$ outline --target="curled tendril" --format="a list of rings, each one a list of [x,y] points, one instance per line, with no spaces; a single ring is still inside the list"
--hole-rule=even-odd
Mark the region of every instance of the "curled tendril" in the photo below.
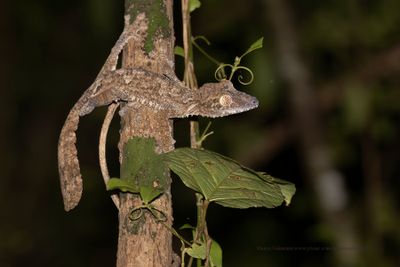
[[[144,206],[140,206],[138,207],[137,207],[131,210],[129,217],[129,218],[131,221],[135,221],[140,219],[142,217],[143,213]]]
[[[254,42],[246,52],[240,56],[235,57],[233,65],[219,62],[211,56],[203,49],[201,47],[197,42],[197,40],[203,40],[207,45],[211,45],[210,44],[209,40],[203,36],[192,37],[192,44],[207,58],[218,66],[214,74],[215,79],[218,81],[225,79],[232,80],[234,73],[238,70],[243,70],[250,74],[249,81],[245,81],[244,75],[239,74],[237,80],[243,85],[248,85],[252,83],[254,79],[254,75],[252,71],[248,68],[240,65],[242,58],[248,54],[262,47],[263,38],[259,38],[256,42]],[[231,69],[229,77],[227,76],[225,68],[229,68]]]
[[[143,210],[145,210],[149,211],[156,220],[160,222],[165,222],[167,219],[166,215],[160,210],[151,205],[145,204],[131,210],[129,217],[130,220],[132,221],[136,221],[140,219],[143,215]]]
[[[227,76],[225,70],[227,67],[231,69],[231,72],[228,80],[232,80],[234,73],[239,70],[243,70],[247,72],[250,76],[248,81],[244,81],[244,76],[241,74],[238,75],[238,81],[243,85],[248,85],[252,83],[254,79],[254,75],[252,71],[248,68],[247,67],[234,65],[228,64],[220,64],[218,68],[217,68],[215,72],[215,76],[216,80],[220,81],[223,79],[227,79]]]
[[[216,80],[219,81],[220,81],[227,78],[227,76],[225,70],[226,67],[230,67],[233,71],[234,67],[234,66],[230,64],[225,64],[221,63],[216,70],[214,75]]]
[[[164,222],[167,221],[167,217],[166,216],[162,211],[158,209],[153,206],[149,206],[148,209],[152,215],[153,215],[156,220],[160,222]]]
[[[237,67],[236,67],[235,71],[238,70],[243,70],[247,72],[250,76],[248,81],[244,81],[244,76],[241,74],[238,75],[238,81],[243,85],[248,85],[252,83],[254,79],[254,75],[252,71],[248,68],[243,66],[239,66]]]

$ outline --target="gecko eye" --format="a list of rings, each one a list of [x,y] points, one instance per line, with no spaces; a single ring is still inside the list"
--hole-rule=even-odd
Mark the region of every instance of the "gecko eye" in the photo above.
[[[227,107],[225,106],[230,106],[232,103],[232,99],[230,95],[222,95],[219,100],[219,102],[222,106]]]

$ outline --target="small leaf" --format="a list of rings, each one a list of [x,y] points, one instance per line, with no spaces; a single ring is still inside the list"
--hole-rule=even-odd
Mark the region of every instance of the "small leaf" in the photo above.
[[[140,189],[140,195],[144,203],[147,204],[154,200],[154,199],[160,195],[163,191],[151,186],[141,186]]]
[[[164,154],[164,158],[170,169],[179,176],[185,185],[194,190],[201,193],[206,199],[226,207],[238,208],[261,207],[273,208],[282,204],[284,197],[279,186],[271,181],[262,179],[258,173],[241,165],[235,161],[231,159],[211,151],[187,148],[180,148]]]
[[[175,46],[174,51],[175,55],[177,55],[183,57],[184,57],[184,49],[180,46]]]
[[[190,0],[189,6],[190,5],[189,10],[190,12],[194,12],[193,11],[201,6],[201,2],[198,0]]]
[[[264,37],[262,37],[260,38],[251,45],[247,50],[241,57],[241,58],[255,50],[262,48],[263,44],[263,41]]]
[[[189,254],[191,257],[196,258],[203,259],[203,261],[206,257],[206,246],[203,242],[202,244],[194,244],[189,248],[185,249],[187,254]]]
[[[108,181],[107,186],[107,190],[121,190],[122,192],[139,193],[139,188],[131,181],[122,180],[118,178],[112,178]]]
[[[212,240],[210,251],[210,258],[211,266],[214,267],[222,267],[222,249],[218,243],[214,240]]]
[[[163,192],[167,185],[169,174],[168,169],[162,159],[162,157],[155,152],[155,140],[152,138],[145,138],[135,137],[128,140],[124,147],[124,157],[121,166],[121,179],[135,185],[137,189],[137,193],[140,193],[143,202],[147,204]]]

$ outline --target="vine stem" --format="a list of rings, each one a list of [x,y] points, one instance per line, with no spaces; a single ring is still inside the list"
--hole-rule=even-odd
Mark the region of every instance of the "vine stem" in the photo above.
[[[197,89],[198,85],[197,84],[197,80],[194,72],[193,57],[193,52],[191,39],[191,35],[190,12],[190,0],[181,0],[182,9],[182,13],[183,33],[183,39],[184,57],[185,61],[184,82],[188,87],[193,89]]]
[[[170,230],[173,235],[177,237],[180,241],[189,246],[192,244],[189,242],[182,236],[172,227],[169,226],[169,225],[162,221],[158,221],[162,224],[168,229]]]
[[[185,60],[184,81],[185,85],[194,90],[198,88],[197,80],[195,75],[193,61],[193,49],[191,39],[190,9],[190,0],[181,0],[182,12],[183,37],[184,58]],[[195,119],[190,121],[190,142],[192,148],[197,148],[197,142],[199,135],[199,127],[197,119]]]
[[[201,46],[196,43],[196,37],[193,41],[193,44],[205,57],[218,66],[222,64],[223,63],[219,62],[215,59],[202,48],[201,47]]]
[[[191,30],[190,17],[190,12],[189,8],[190,2],[189,0],[182,0],[182,10],[183,32],[183,42],[185,62],[184,83],[190,88],[194,90],[198,89],[197,81],[194,70],[193,59],[193,51]],[[209,202],[203,198],[202,194],[196,193],[197,217],[197,226],[195,231],[193,243],[197,243],[201,241],[206,242],[206,255],[205,267],[209,267],[209,257],[211,246],[211,239],[208,234],[206,219],[206,214]],[[197,120],[192,120],[190,123],[190,132],[191,148],[201,148],[201,142],[198,142],[200,138],[199,124]],[[192,266],[193,258],[191,257],[187,266]],[[197,264],[201,263],[201,259],[198,259]],[[184,260],[182,257],[182,263]],[[193,44],[196,45],[195,41]]]

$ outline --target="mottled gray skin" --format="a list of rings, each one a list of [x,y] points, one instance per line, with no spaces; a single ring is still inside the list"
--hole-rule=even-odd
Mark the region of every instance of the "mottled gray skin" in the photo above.
[[[177,118],[191,116],[220,117],[242,112],[258,107],[258,99],[235,89],[230,81],[224,80],[217,83],[209,83],[205,84],[197,90],[193,90],[187,87],[175,76],[160,74],[137,68],[127,69],[116,69],[119,54],[130,39],[141,38],[136,35],[135,24],[126,23],[124,30],[113,48],[102,69],[94,82],[84,93],[71,110],[61,131],[58,148],[58,156],[60,180],[65,210],[69,211],[77,205],[81,197],[83,188],[76,146],[76,131],[78,127],[79,117],[89,114],[96,107],[108,105],[113,102],[125,102],[138,108],[143,106],[154,108],[154,112],[165,112],[169,118]]]
[[[156,111],[166,112],[170,118],[177,118],[191,116],[220,117],[238,113],[258,107],[258,103],[257,99],[235,89],[230,81],[224,80],[217,83],[211,83],[205,84],[197,90],[192,90],[185,86],[176,77],[172,77],[134,68],[135,69],[120,69],[106,73],[98,86],[97,92],[90,97],[82,107],[80,111],[80,117],[89,113],[96,107],[107,105],[113,102],[119,101],[128,102],[132,105],[151,107]]]

